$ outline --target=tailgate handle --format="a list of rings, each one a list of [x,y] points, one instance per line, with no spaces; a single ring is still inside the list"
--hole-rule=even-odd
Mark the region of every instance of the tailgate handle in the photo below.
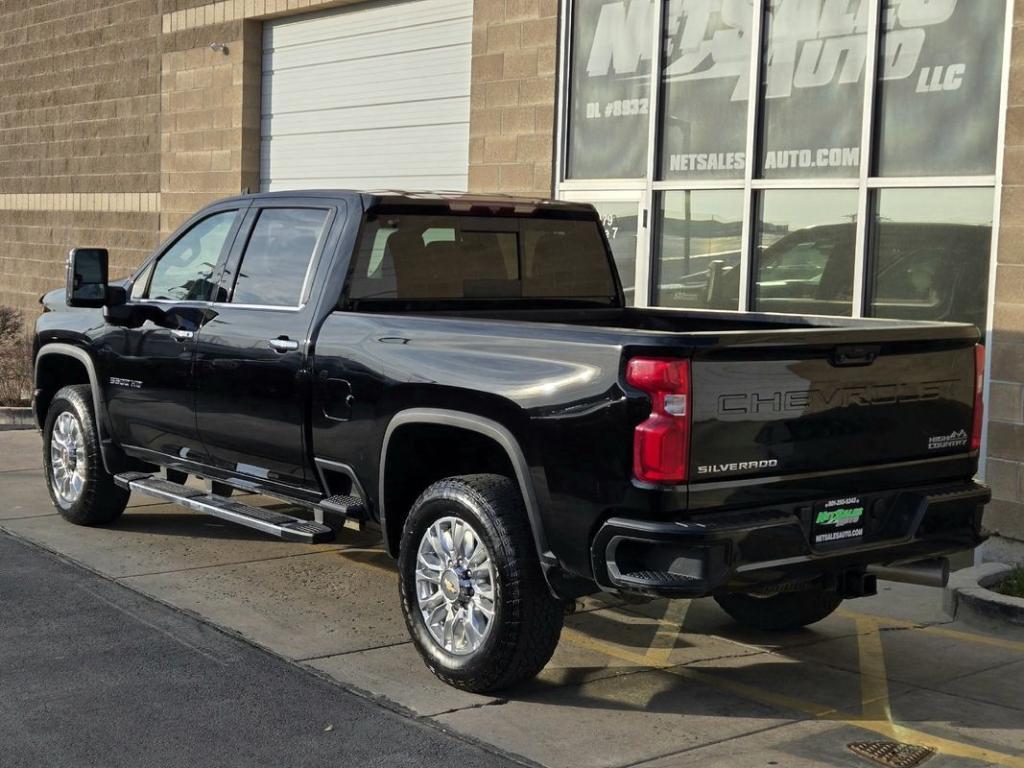
[[[850,346],[836,347],[831,357],[830,362],[835,366],[866,366],[872,364],[880,353],[880,346],[870,346],[858,345],[856,346]]]

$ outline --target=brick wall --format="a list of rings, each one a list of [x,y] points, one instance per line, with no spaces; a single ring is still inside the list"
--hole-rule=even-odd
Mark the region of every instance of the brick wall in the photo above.
[[[35,313],[39,294],[61,283],[63,259],[70,244],[101,245],[110,248],[113,274],[122,274],[136,264],[157,243],[160,148],[157,129],[159,118],[159,18],[148,0],[84,3],[79,0],[57,0],[43,4],[28,0],[8,0],[0,6],[0,303]]]
[[[994,498],[986,513],[985,525],[1004,538],[1024,542],[1024,55],[1024,3],[1018,3],[1015,10],[1004,167],[1004,181],[998,255],[995,317],[991,355],[991,383],[988,407],[988,439],[985,480],[992,485]]]
[[[472,191],[509,193],[548,197],[552,194],[553,139],[555,132],[557,26],[558,0],[475,0],[473,25],[469,187]]]

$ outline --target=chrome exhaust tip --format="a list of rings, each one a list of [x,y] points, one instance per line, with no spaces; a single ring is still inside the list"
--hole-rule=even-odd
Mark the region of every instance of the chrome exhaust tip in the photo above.
[[[906,583],[932,587],[943,588],[947,585],[949,576],[949,558],[941,557],[897,565],[868,565],[866,572],[873,575],[882,580]]]

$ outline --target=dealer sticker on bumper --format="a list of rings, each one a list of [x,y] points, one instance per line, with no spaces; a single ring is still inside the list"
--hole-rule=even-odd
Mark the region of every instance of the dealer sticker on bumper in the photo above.
[[[816,546],[823,546],[856,543],[862,539],[864,534],[864,505],[859,496],[830,500],[815,508],[813,530],[813,541]]]

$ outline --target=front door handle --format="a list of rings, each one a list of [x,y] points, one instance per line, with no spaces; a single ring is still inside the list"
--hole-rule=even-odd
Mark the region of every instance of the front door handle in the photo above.
[[[271,348],[280,353],[297,350],[299,346],[298,340],[291,340],[286,337],[269,339],[269,344]]]
[[[175,340],[180,342],[192,340],[195,335],[194,331],[182,329],[172,329],[171,334]]]

